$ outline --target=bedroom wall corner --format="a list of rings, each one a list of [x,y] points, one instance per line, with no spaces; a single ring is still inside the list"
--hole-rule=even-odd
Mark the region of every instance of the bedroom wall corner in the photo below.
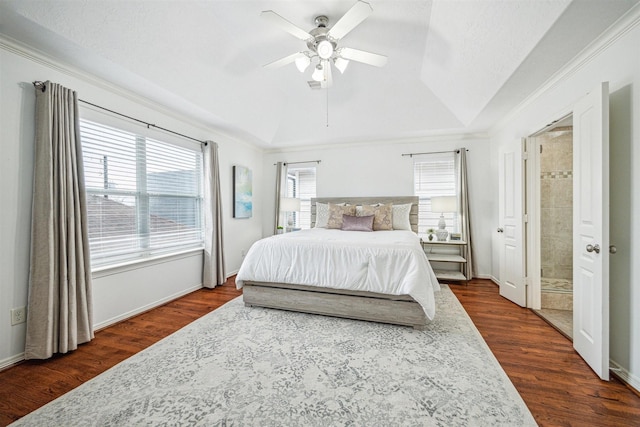
[[[219,145],[223,215],[223,231],[226,271],[231,272],[238,269],[242,259],[240,252],[262,236],[262,211],[261,197],[254,197],[253,216],[250,220],[239,221],[232,218],[232,166],[238,164],[252,168],[254,176],[254,195],[263,193],[262,178],[263,150],[243,141],[232,139],[216,129],[91,75],[70,67],[56,59],[0,37],[0,137],[4,154],[0,158],[0,189],[2,204],[0,211],[0,337],[0,366],[20,361],[24,350],[25,324],[10,326],[10,308],[26,306],[28,289],[31,205],[32,186],[35,94],[32,82],[36,80],[51,80],[77,91],[81,98],[102,106],[146,120],[201,140],[215,140]],[[95,279],[96,299],[94,297],[95,323],[101,325],[158,304],[201,286],[202,256],[200,252],[193,256],[144,266],[136,272],[122,271],[108,277],[103,275]]]

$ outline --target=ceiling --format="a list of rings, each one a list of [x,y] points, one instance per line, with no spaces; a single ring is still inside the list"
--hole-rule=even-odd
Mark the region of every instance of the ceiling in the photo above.
[[[292,63],[276,70],[262,68],[269,62],[305,49],[304,43],[259,16],[261,11],[271,9],[306,31],[313,29],[316,15],[328,15],[330,28],[357,0],[297,1],[243,0],[224,1],[98,0],[0,0],[0,33],[131,91],[201,121],[233,137],[267,148],[377,140],[400,140],[437,134],[486,131],[567,63],[640,0],[369,0],[373,13],[338,43],[342,45],[388,56],[388,64],[383,69],[352,62],[344,74],[334,72],[334,85],[328,90],[310,90],[310,69],[303,76]]]

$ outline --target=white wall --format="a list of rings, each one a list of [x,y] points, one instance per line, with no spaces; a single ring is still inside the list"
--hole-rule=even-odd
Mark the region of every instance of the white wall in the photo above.
[[[415,142],[387,141],[364,144],[351,144],[344,146],[315,147],[268,152],[264,159],[265,198],[263,202],[265,210],[263,227],[266,236],[272,233],[274,220],[275,168],[274,164],[278,161],[288,162],[322,160],[317,166],[317,197],[366,196],[405,196],[414,194],[413,181],[413,158],[401,154],[451,150],[462,147],[468,147],[468,178],[469,182],[473,245],[475,250],[478,276],[489,277],[492,267],[490,240],[492,218],[485,212],[491,212],[493,205],[494,189],[490,187],[490,176],[488,166],[490,162],[488,138],[481,136],[443,136],[427,138]]]
[[[0,161],[0,367],[21,359],[24,348],[25,324],[10,326],[10,308],[26,306],[28,287],[31,198],[33,164],[35,94],[32,82],[36,80],[50,80],[76,90],[80,98],[202,140],[215,140],[219,145],[223,212],[225,263],[228,276],[237,271],[242,261],[241,252],[262,235],[262,207],[259,199],[254,199],[254,218],[241,220],[232,218],[232,165],[250,166],[254,174],[254,194],[260,194],[264,191],[261,183],[263,151],[226,136],[145,100],[44,57],[0,38],[0,136],[2,151]],[[100,327],[201,287],[202,252],[197,252],[159,261],[94,274],[94,323]]]
[[[619,373],[636,388],[640,389],[640,297],[640,265],[637,261],[639,256],[640,228],[634,220],[640,217],[640,108],[640,18],[640,12],[628,18],[627,32],[621,33],[619,38],[613,39],[609,36],[609,43],[603,43],[570,64],[562,78],[535,97],[520,111],[508,119],[503,126],[491,133],[491,164],[492,178],[491,187],[497,189],[498,169],[498,150],[518,138],[528,136],[571,110],[573,104],[603,81],[610,82],[610,183],[610,213],[611,217],[610,240],[618,249],[618,254],[610,256],[610,355],[615,367],[620,367]],[[499,278],[499,247],[496,243],[493,247],[493,275]],[[498,225],[497,203],[493,211],[493,227]]]

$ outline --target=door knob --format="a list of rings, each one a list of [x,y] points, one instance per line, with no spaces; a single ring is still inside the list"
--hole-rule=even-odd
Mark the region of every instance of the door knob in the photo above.
[[[504,231],[503,228],[499,227],[498,229],[497,227],[497,232],[500,233],[502,233]]]
[[[586,251],[590,253],[593,252],[597,253],[596,254],[600,253],[600,248],[598,244],[594,245],[588,244],[586,247]]]
[[[617,253],[617,249],[615,245],[610,245],[609,247],[609,251],[612,255],[613,254]]]

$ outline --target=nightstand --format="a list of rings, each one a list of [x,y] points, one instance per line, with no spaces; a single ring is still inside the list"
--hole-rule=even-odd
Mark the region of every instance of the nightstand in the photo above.
[[[450,241],[452,240],[442,241],[432,240],[432,241],[421,239],[421,243],[424,251],[432,266],[438,280],[449,281],[468,281],[467,261],[464,255],[466,251],[467,241]],[[448,266],[452,266],[456,268],[444,268]]]

